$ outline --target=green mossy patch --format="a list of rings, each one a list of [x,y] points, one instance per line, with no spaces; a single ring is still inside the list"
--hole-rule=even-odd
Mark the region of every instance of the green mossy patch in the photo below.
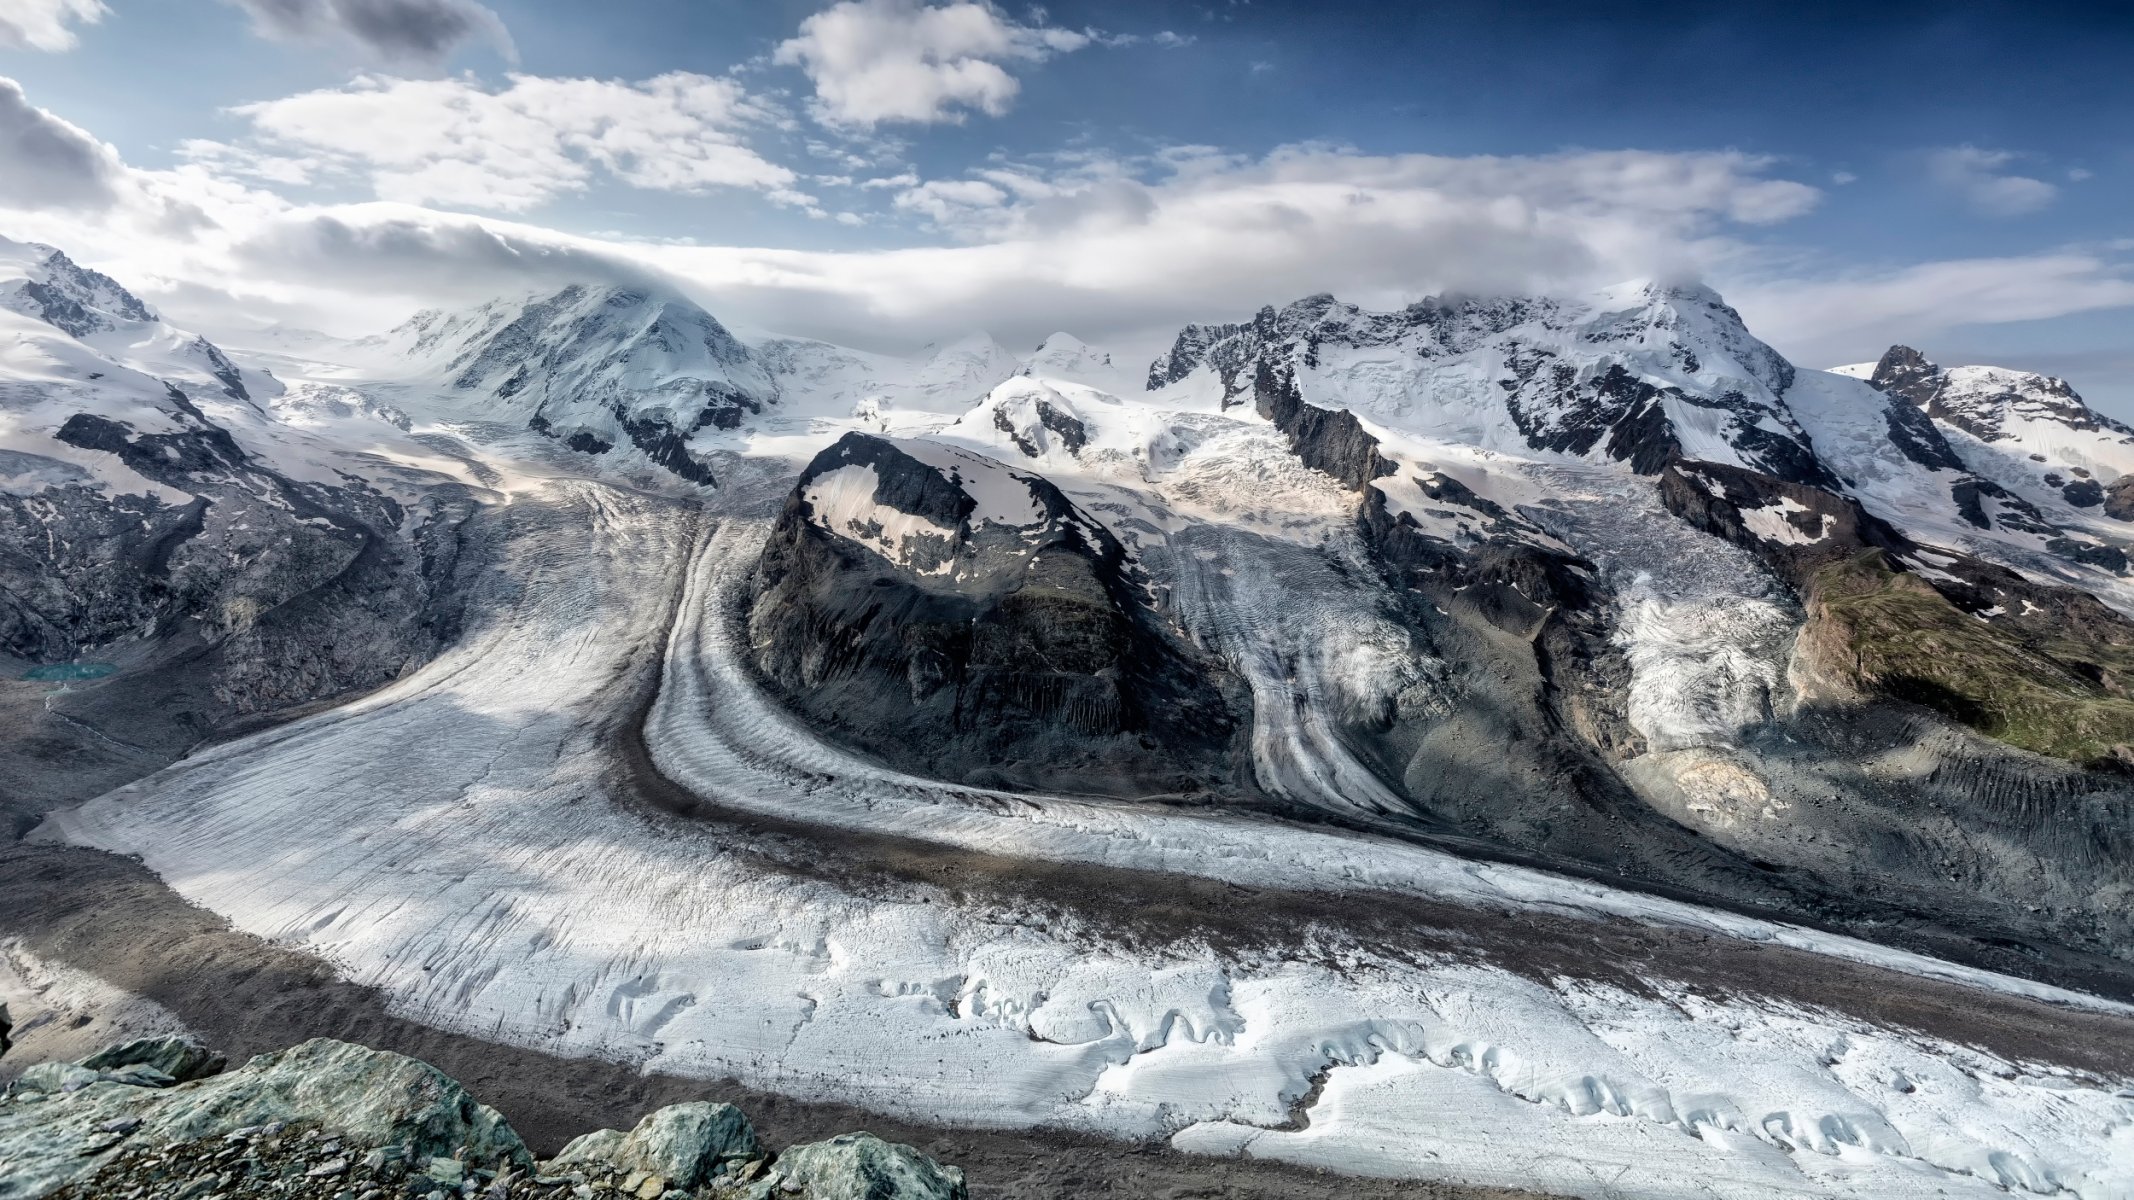
[[[1961,610],[1919,575],[1893,571],[1880,551],[1870,551],[1816,571],[1810,589],[1810,610],[1826,627],[1821,636],[1835,662],[1865,691],[1933,708],[1989,736],[2033,752],[2082,764],[2134,766],[2134,648],[2057,636],[2054,620],[2024,620],[2020,613],[1984,619]]]

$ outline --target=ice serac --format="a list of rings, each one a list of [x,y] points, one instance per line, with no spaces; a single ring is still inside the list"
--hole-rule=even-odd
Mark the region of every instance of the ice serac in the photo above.
[[[583,452],[602,455],[620,445],[632,446],[658,465],[690,482],[713,484],[711,471],[688,447],[691,436],[706,428],[729,429],[776,400],[776,387],[764,364],[711,314],[687,299],[647,287],[597,287],[574,284],[552,294],[502,301],[457,313],[423,312],[385,337],[384,347],[408,360],[425,363],[484,416],[515,421]]]
[[[1119,540],[1044,478],[944,444],[848,434],[817,456],[800,477],[762,553],[749,621],[757,666],[785,701],[828,732],[897,765],[954,781],[1026,789],[1072,783],[1072,790],[1129,795],[1198,793],[1225,779],[1224,755],[1235,727],[1215,666],[1169,630]]]

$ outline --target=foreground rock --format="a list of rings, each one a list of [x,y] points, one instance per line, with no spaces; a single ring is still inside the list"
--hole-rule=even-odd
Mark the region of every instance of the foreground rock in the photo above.
[[[867,1134],[846,1135],[770,1156],[761,1149],[746,1117],[730,1105],[699,1101],[656,1110],[628,1133],[605,1129],[574,1140],[554,1159],[539,1165],[505,1119],[434,1067],[405,1056],[327,1039],[312,1040],[223,1073],[221,1058],[190,1038],[157,1038],[116,1045],[76,1063],[47,1062],[32,1066],[0,1098],[0,1200],[86,1200],[91,1197],[289,1197],[349,1200],[365,1197],[635,1197],[641,1200],[805,1198],[815,1200],[963,1200],[962,1172]]]

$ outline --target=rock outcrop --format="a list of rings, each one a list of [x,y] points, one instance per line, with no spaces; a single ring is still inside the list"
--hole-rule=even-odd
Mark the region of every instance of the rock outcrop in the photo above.
[[[1049,787],[1071,778],[1081,790],[1120,795],[1195,793],[1226,777],[1225,755],[1237,723],[1221,690],[1220,669],[1166,627],[1117,538],[1042,477],[934,443],[898,442],[854,432],[822,452],[801,475],[762,553],[749,623],[758,668],[776,693],[833,735],[907,769],[978,786]]]
[[[653,1200],[965,1200],[962,1172],[862,1132],[766,1154],[745,1117],[729,1105],[698,1101],[656,1110],[628,1133],[605,1129],[576,1139],[553,1159],[538,1163],[504,1118],[433,1067],[405,1056],[323,1038],[222,1071],[220,1058],[188,1039],[165,1038],[114,1046],[78,1063],[41,1062],[0,1093],[0,1200],[93,1200],[111,1196],[343,1199],[356,1196],[449,1197]]]

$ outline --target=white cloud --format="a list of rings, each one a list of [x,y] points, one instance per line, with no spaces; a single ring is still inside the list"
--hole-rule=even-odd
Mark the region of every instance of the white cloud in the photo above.
[[[979,210],[997,210],[1008,201],[1008,194],[993,184],[979,180],[956,180],[952,181],[932,181],[909,188],[899,193],[893,202],[898,208],[922,213],[945,225],[966,218]]]
[[[390,62],[439,63],[465,43],[486,42],[512,60],[517,53],[503,24],[493,11],[471,0],[224,0],[248,12],[258,34],[275,40],[336,41],[353,45],[371,57]]]
[[[868,128],[884,122],[961,122],[970,109],[997,116],[1007,112],[1021,87],[1003,63],[1041,61],[1055,54],[1081,49],[1094,39],[1090,33],[1051,27],[1017,23],[989,3],[962,0],[944,5],[922,4],[915,0],[844,0],[802,22],[797,36],[778,45],[772,58],[777,64],[799,66],[815,85],[817,117],[830,124]]]
[[[1441,291],[1570,292],[1641,275],[1688,276],[1741,254],[1728,229],[1802,213],[1817,200],[1815,189],[1769,177],[1763,160],[1735,154],[1592,153],[1526,158],[1375,156],[1321,147],[1296,147],[1259,160],[1183,151],[1146,165],[1086,157],[1051,170],[1004,163],[977,178],[908,184],[899,208],[950,228],[962,243],[863,253],[598,242],[517,225],[383,209],[290,212],[247,244],[246,278],[354,279],[411,295],[476,279],[498,290],[497,275],[541,247],[670,271],[718,313],[745,324],[896,350],[976,327],[1028,341],[1063,327],[1142,350],[1188,321],[1238,319],[1258,307],[1325,290],[1364,304],[1391,306]],[[384,247],[396,248],[386,269],[358,265],[381,258]],[[329,221],[345,227],[326,235],[302,230]],[[493,238],[508,230],[509,253],[497,253]]]
[[[2054,184],[2005,170],[2019,157],[2012,152],[1964,145],[1936,150],[1927,155],[1928,178],[1955,194],[1977,214],[1995,217],[2012,217],[2036,212],[2052,204],[2059,190]]]
[[[92,24],[99,22],[110,10],[99,0],[7,0],[0,7],[0,46],[23,48],[53,53],[68,51],[78,45],[78,37],[72,26],[77,23]]]
[[[1953,328],[2044,320],[2081,313],[2134,306],[2134,266],[2108,250],[2076,248],[2029,255],[1942,261],[1820,278],[1737,282],[1727,287],[1727,295],[1759,334],[1804,364],[1815,365],[1871,359],[1895,342],[1919,343]]]
[[[116,185],[122,169],[116,152],[81,129],[30,102],[15,80],[0,77],[0,204],[22,208],[68,205],[92,209],[106,208],[117,199]]]
[[[793,189],[795,173],[763,158],[741,141],[741,130],[775,117],[730,80],[676,71],[637,83],[513,75],[502,90],[490,90],[469,77],[424,81],[360,75],[348,85],[240,107],[232,111],[251,121],[256,137],[240,147],[195,141],[184,148],[193,159],[276,182],[319,182],[337,177],[361,177],[382,199],[514,212],[529,210],[562,193],[584,190],[599,170],[635,187],[683,192],[729,187],[762,190],[781,202],[807,204],[810,200]]]

